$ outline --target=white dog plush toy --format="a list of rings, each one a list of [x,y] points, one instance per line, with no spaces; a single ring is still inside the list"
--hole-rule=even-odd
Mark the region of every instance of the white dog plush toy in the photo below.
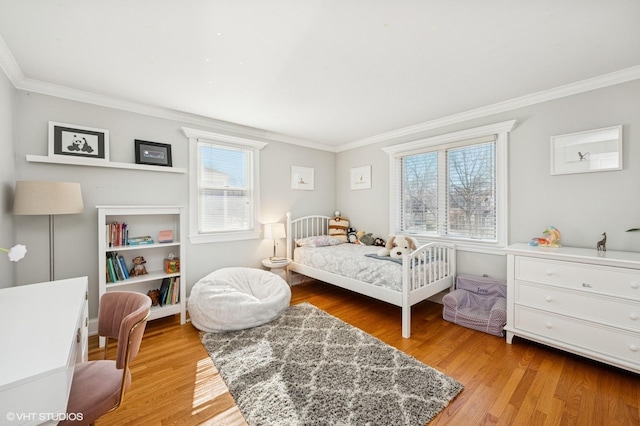
[[[390,236],[384,248],[377,251],[378,256],[389,256],[393,258],[402,258],[403,255],[410,253],[417,248],[417,241],[413,238],[400,235],[395,236]]]

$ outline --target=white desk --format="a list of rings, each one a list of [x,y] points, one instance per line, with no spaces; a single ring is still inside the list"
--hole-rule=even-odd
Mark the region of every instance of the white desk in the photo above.
[[[75,363],[87,360],[88,348],[87,276],[71,279],[0,289],[0,425],[32,425],[46,423],[56,424],[65,414]]]

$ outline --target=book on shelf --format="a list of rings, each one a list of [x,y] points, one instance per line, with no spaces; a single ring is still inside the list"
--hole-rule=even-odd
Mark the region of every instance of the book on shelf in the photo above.
[[[160,288],[159,305],[162,306],[165,304],[166,297],[168,292],[169,286],[171,282],[170,278],[164,278],[162,281],[161,287]]]
[[[180,299],[179,295],[180,289],[180,282],[179,277],[171,277],[169,278],[164,278],[160,287],[159,304],[160,306],[178,304]]]
[[[159,243],[168,243],[173,242],[173,231],[171,230],[161,230],[163,231],[159,231],[158,240]]]
[[[128,227],[126,223],[113,222],[105,225],[106,238],[107,246],[112,247],[123,246],[127,244],[128,232]]]
[[[154,240],[149,236],[139,236],[137,237],[129,237],[127,241],[128,245],[139,245],[150,244],[154,244]]]
[[[118,255],[118,252],[109,252],[106,254],[107,272],[107,282],[114,282],[126,280],[130,278],[126,263],[122,255]]]
[[[108,281],[112,283],[114,283],[118,281],[116,273],[114,268],[112,259],[108,256],[106,260],[107,264],[107,268],[109,280]]]
[[[180,297],[180,278],[175,276],[174,281],[174,288],[173,295],[172,304],[176,304],[179,303]]]
[[[122,255],[118,255],[117,258],[122,268],[125,278],[125,279],[129,279],[130,278],[129,273],[127,268],[126,263]]]
[[[278,257],[273,257],[269,258],[269,261],[273,263],[286,263],[288,260],[288,258]]]

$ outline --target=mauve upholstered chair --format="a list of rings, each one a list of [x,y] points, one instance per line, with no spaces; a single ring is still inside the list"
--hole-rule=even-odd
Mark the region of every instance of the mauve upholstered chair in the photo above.
[[[82,421],[61,422],[60,425],[67,425],[92,424],[101,416],[119,407],[131,381],[131,376],[128,366],[138,353],[150,311],[151,301],[149,297],[141,293],[121,291],[123,292],[108,292],[102,295],[100,301],[98,319],[98,335],[106,338],[104,360],[100,360],[81,363],[75,367],[67,410],[67,413],[82,414]],[[107,360],[107,349],[110,338],[118,338],[116,361]]]

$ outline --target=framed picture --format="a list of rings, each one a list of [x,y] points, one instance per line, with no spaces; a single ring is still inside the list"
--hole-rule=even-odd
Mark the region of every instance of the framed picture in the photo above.
[[[301,190],[314,190],[314,169],[306,167],[292,166],[291,169],[291,188]]]
[[[89,158],[100,160],[109,161],[109,134],[108,130],[94,128],[76,125],[54,122],[49,121],[49,143],[48,152],[49,156],[72,156]]]
[[[350,189],[352,190],[371,189],[371,165],[367,166],[357,167],[350,169]]]
[[[622,170],[622,125],[555,136],[550,137],[550,159],[551,175],[594,172],[616,170]]]
[[[135,160],[136,164],[142,164],[172,167],[172,162],[171,145],[140,140],[135,140]]]

